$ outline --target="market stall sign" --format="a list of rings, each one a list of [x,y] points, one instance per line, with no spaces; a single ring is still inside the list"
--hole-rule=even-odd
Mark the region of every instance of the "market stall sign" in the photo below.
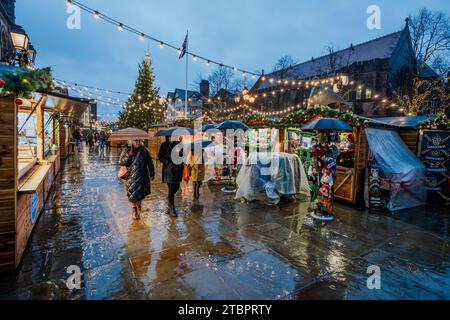
[[[426,175],[427,202],[435,204],[440,203],[449,203],[450,201],[449,183],[450,161],[450,131],[424,131],[422,136],[420,148],[420,158],[426,167],[425,171]]]

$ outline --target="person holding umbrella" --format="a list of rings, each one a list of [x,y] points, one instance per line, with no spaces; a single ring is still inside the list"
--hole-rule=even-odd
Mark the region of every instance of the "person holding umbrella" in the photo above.
[[[150,181],[154,181],[155,173],[153,160],[147,148],[142,144],[142,140],[148,140],[149,136],[145,131],[133,128],[126,128],[112,133],[108,139],[110,141],[122,141],[130,140],[129,144],[122,151],[119,158],[119,164],[121,167],[118,173],[118,177],[125,181],[127,196],[132,208],[132,218],[139,221],[142,208],[142,200],[151,193]]]
[[[190,179],[193,183],[194,200],[198,200],[200,196],[200,190],[202,183],[205,178],[205,154],[204,149],[214,142],[211,140],[200,140],[195,142],[191,143],[190,148],[190,152],[187,158],[187,161],[190,167]]]
[[[180,188],[180,184],[182,180],[183,168],[183,164],[175,164],[172,158],[172,152],[175,147],[181,142],[179,141],[170,142],[170,136],[165,136],[165,141],[161,145],[158,154],[158,160],[162,162],[163,165],[162,170],[162,182],[168,184],[168,195],[169,209],[168,213],[176,218],[177,214],[175,206],[175,195]],[[179,154],[181,158],[183,155],[183,150],[181,149]]]
[[[150,181],[153,181],[155,177],[155,172],[152,158],[148,150],[141,142],[141,140],[133,140],[122,152],[120,157],[119,164],[128,168],[129,172],[126,181],[127,196],[132,208],[132,218],[135,220],[139,220],[142,209],[142,200],[151,193]]]

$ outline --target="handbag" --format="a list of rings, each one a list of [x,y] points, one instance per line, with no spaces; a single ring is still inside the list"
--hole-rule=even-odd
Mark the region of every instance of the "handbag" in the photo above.
[[[183,174],[183,181],[188,182],[189,182],[190,176],[190,170],[189,165],[185,164],[184,163]]]
[[[130,169],[134,164],[138,158],[142,150],[141,148],[136,156],[131,165],[130,168],[126,166],[121,166],[118,173],[118,178],[123,180],[127,180],[129,177],[131,173],[131,171]]]

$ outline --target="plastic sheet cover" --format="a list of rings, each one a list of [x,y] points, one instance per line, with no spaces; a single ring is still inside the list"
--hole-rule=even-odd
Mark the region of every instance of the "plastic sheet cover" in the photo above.
[[[274,203],[279,203],[281,195],[289,196],[299,194],[310,196],[310,189],[305,171],[300,159],[297,155],[284,153],[270,153],[262,152],[258,153],[254,152],[249,155],[238,174],[237,179],[238,189],[236,195],[236,199],[244,198],[248,200],[262,200]]]
[[[370,148],[387,179],[389,179],[390,197],[386,206],[388,210],[393,211],[424,205],[426,200],[425,177],[425,167],[417,157],[410,151],[396,131],[387,129],[367,128],[366,131],[367,140]],[[367,193],[365,195],[367,204]]]

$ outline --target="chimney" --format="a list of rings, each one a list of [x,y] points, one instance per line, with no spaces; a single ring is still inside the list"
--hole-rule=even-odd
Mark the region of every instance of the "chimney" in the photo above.
[[[210,93],[209,81],[206,80],[202,80],[200,84],[200,95],[203,97],[209,97]]]

